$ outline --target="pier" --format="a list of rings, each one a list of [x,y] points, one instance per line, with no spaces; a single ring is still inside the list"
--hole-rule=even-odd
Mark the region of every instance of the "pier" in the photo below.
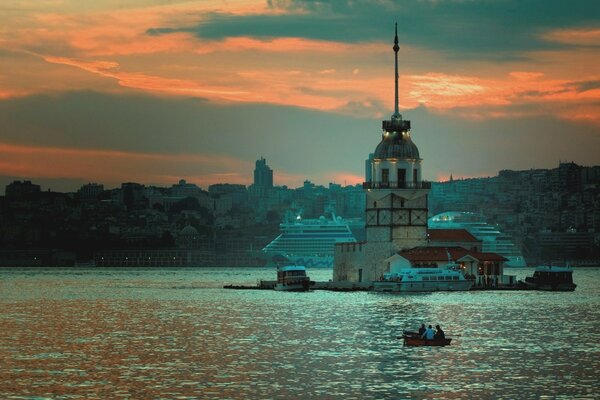
[[[337,281],[329,281],[325,282],[314,282],[309,289],[314,290],[324,290],[342,292],[369,291],[373,291],[373,286],[372,282],[359,282]],[[261,280],[255,285],[226,285],[222,287],[226,289],[247,290],[274,290],[277,281],[267,281]],[[536,290],[532,288],[522,285],[503,285],[495,287],[485,286],[474,286],[468,291],[525,291]]]

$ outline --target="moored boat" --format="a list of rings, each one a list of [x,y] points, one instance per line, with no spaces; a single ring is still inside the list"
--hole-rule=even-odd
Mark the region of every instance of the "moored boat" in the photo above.
[[[470,290],[475,281],[466,278],[459,264],[448,264],[442,268],[402,268],[398,272],[386,273],[381,280],[372,282],[374,291],[383,292],[422,292],[445,291],[466,291]]]
[[[310,287],[310,278],[306,274],[306,270],[304,266],[292,265],[288,266],[277,267],[277,282],[274,289],[280,291],[308,291]]]
[[[572,274],[574,270],[570,267],[552,266],[537,266],[532,277],[526,277],[525,281],[520,283],[537,290],[552,291],[574,291],[577,285],[573,283]]]

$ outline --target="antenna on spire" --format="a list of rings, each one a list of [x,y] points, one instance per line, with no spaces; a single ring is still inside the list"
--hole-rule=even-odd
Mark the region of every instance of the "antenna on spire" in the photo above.
[[[398,42],[397,27],[397,23],[395,23],[395,33],[394,44],[393,49],[395,53],[395,106],[394,117],[400,117],[399,110],[399,96],[398,83],[399,79],[398,66],[398,55],[399,47]]]

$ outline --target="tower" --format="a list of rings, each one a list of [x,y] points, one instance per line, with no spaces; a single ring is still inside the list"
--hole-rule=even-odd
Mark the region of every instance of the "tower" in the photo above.
[[[411,121],[404,120],[399,112],[398,91],[398,39],[396,26],[393,50],[395,54],[395,108],[390,120],[382,120],[382,137],[373,154],[367,161],[367,175],[363,187],[366,191],[366,204],[365,219],[367,243],[374,245],[380,243],[384,248],[387,243],[396,251],[426,244],[427,232],[427,216],[428,210],[427,197],[431,183],[422,181],[422,161],[417,147],[411,139]]]
[[[263,197],[267,195],[269,191],[273,190],[273,172],[271,168],[266,164],[266,160],[262,156],[261,159],[256,161],[255,165],[254,176],[254,188],[256,193],[259,197]]]
[[[376,280],[390,268],[389,258],[400,250],[427,245],[427,219],[428,209],[427,198],[431,183],[422,181],[422,163],[417,146],[412,142],[410,121],[404,120],[399,112],[398,91],[398,39],[396,26],[393,50],[395,54],[395,109],[390,119],[382,122],[383,134],[380,142],[365,163],[366,170],[363,188],[366,192],[366,208],[365,213],[366,243],[338,243],[335,248],[333,277],[335,281],[366,282]]]

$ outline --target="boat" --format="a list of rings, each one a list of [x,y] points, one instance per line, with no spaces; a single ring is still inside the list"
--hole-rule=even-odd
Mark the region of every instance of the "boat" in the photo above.
[[[520,283],[526,286],[537,290],[552,291],[574,291],[577,285],[573,283],[572,275],[573,269],[567,266],[537,266],[532,277],[526,277],[525,281],[520,281]]]
[[[416,332],[409,332],[405,331],[402,336],[397,337],[402,338],[405,346],[446,346],[451,344],[452,338],[437,338],[432,340],[428,340],[423,338]]]
[[[329,218],[322,216],[317,219],[304,219],[299,213],[294,216],[290,215],[280,225],[280,234],[261,251],[261,258],[267,266],[280,265],[284,263],[296,265],[303,265],[309,268],[333,268],[334,254],[334,247],[336,243],[349,242],[353,243],[357,241],[350,227],[351,222],[337,216],[332,211],[328,211]]]
[[[474,280],[466,278],[459,264],[450,263],[441,268],[419,267],[402,268],[396,272],[392,272],[384,274],[381,280],[373,282],[373,290],[379,292],[423,292],[446,291],[469,291],[474,284]]]
[[[471,212],[461,212],[451,211],[435,215],[428,220],[428,227],[432,229],[465,229],[477,239],[482,241],[482,252],[499,254],[507,259],[504,265],[506,267],[527,267],[526,261],[518,248],[514,243],[512,237],[502,232],[495,226],[487,223],[482,214]]]
[[[306,274],[306,269],[304,266],[292,265],[287,266],[282,266],[277,268],[277,282],[274,289],[280,291],[308,291],[310,287],[310,279]]]

